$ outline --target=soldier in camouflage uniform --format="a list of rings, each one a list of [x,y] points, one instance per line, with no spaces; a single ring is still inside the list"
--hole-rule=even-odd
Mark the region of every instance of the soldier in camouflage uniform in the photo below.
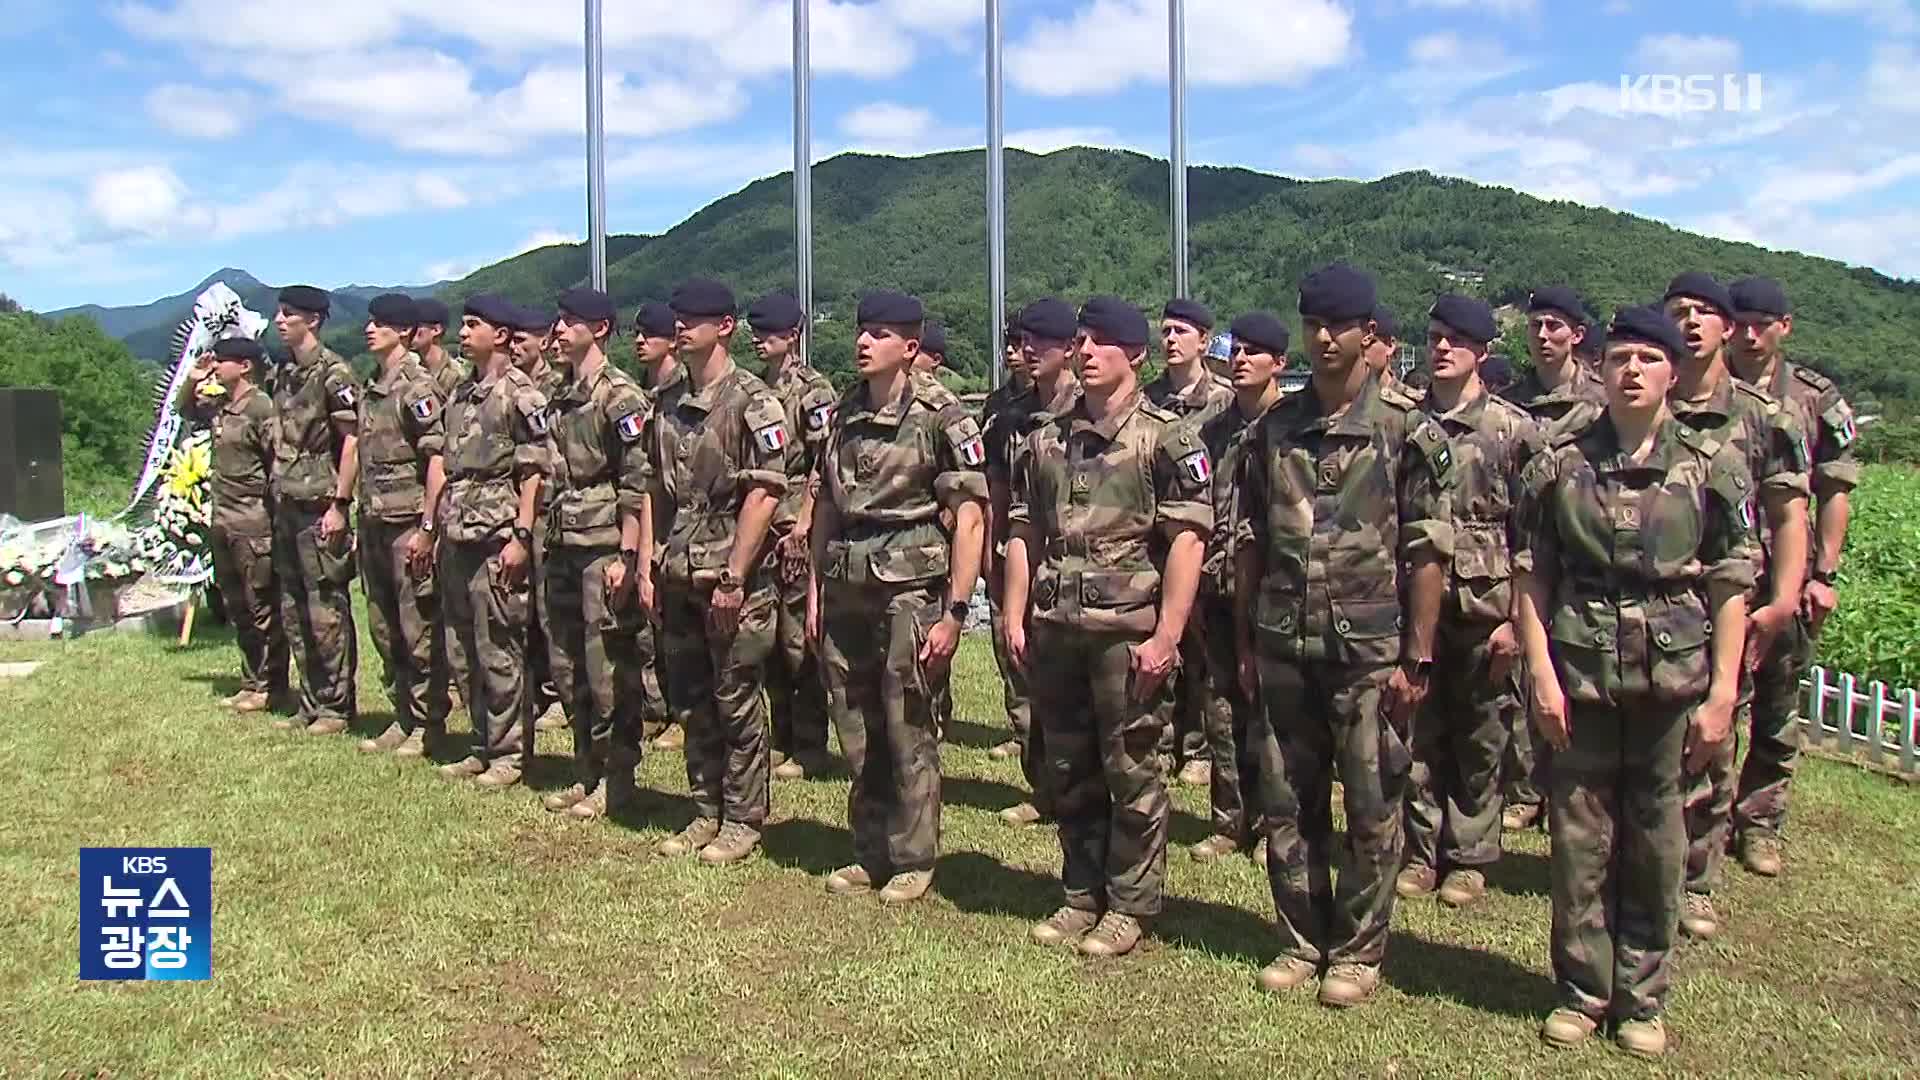
[[[1164,305],[1159,334],[1167,357],[1164,371],[1142,388],[1146,400],[1199,426],[1234,402],[1234,391],[1229,381],[1212,372],[1206,363],[1206,354],[1215,320],[1212,311],[1196,300],[1175,297]],[[1169,701],[1168,723],[1162,737],[1162,750],[1179,769],[1173,779],[1189,786],[1210,785],[1210,752],[1205,724],[1205,651],[1199,635],[1199,620],[1192,620],[1181,646],[1182,663],[1173,680]]]
[[[1006,516],[1010,501],[1008,464],[1013,442],[1009,431],[1012,405],[1031,385],[1016,312],[1007,322],[1004,346],[1005,381],[988,394],[978,420],[987,450],[986,474],[990,496],[988,531],[989,542],[981,570],[987,582],[993,649],[1002,684],[1004,706],[1014,738],[991,747],[988,755],[996,761],[1019,757],[1030,717],[1024,675],[1010,662],[1006,652],[1001,588],[1003,579],[996,569],[1004,556],[1008,527]]]
[[[1020,314],[1022,349],[1029,380],[1029,388],[1009,405],[998,424],[998,440],[1007,451],[996,459],[991,450],[988,466],[989,484],[1001,483],[1009,493],[1006,530],[1011,535],[1011,490],[1017,456],[1031,432],[1054,416],[1063,415],[1079,401],[1082,386],[1069,364],[1078,330],[1076,310],[1057,298],[1043,298],[1028,305]],[[1001,811],[1002,819],[1018,828],[1052,819],[1048,786],[1043,779],[1046,757],[1043,732],[1031,720],[1031,694],[1026,688],[1026,673],[1021,671],[1022,708],[1012,716],[1021,745],[1020,753],[1023,772],[1033,799]],[[1004,591],[1005,572],[1000,574]]]
[[[945,367],[947,346],[945,330],[939,322],[930,319],[924,322],[920,342],[920,351],[913,359],[912,370],[938,382],[939,371]],[[953,702],[951,690],[951,665],[946,665],[929,674],[930,707],[938,737],[944,740],[953,723]],[[941,526],[951,533],[954,525],[951,509],[942,506],[940,513]]]
[[[1552,961],[1561,1004],[1544,1022],[1541,1036],[1552,1045],[1576,1046],[1611,1019],[1621,1046],[1653,1057],[1665,1051],[1664,1007],[1677,924],[1686,845],[1681,792],[1682,773],[1728,742],[1745,618],[1745,596],[1752,583],[1751,483],[1738,448],[1672,417],[1664,401],[1688,343],[1658,308],[1639,307],[1615,314],[1602,367],[1609,402],[1602,417],[1575,434],[1563,432],[1522,470],[1519,541],[1513,556],[1516,627],[1526,653],[1534,723],[1555,752],[1550,781],[1552,860]]]
[[[789,429],[799,437],[788,449],[789,484],[772,526],[776,587],[779,594],[774,662],[767,666],[766,683],[771,715],[770,737],[774,778],[797,779],[822,773],[828,762],[827,703],[823,677],[806,635],[809,570],[809,532],[812,526],[814,495],[810,477],[817,455],[830,430],[837,395],[826,378],[808,364],[802,347],[806,315],[795,298],[786,292],[773,292],[754,302],[747,314],[755,348],[765,366],[765,381],[782,403]]]
[[[240,689],[220,703],[241,713],[264,711],[287,690],[288,643],[280,617],[277,577],[272,560],[272,502],[268,486],[273,463],[276,420],[272,399],[256,383],[266,352],[251,338],[224,338],[198,360],[177,394],[174,408],[182,416],[212,427],[212,526],[210,537],[216,580],[229,622],[234,627],[242,661]],[[209,378],[217,381],[218,393],[200,392]]]
[[[555,495],[550,508],[545,573],[550,663],[556,687],[572,726],[576,784],[542,799],[547,810],[590,820],[618,811],[632,799],[641,746],[634,708],[623,699],[638,671],[637,632],[646,617],[636,585],[645,542],[644,461],[645,397],[638,384],[611,362],[604,351],[615,324],[614,307],[603,292],[576,288],[561,296],[555,334],[569,379],[548,404]]]
[[[456,388],[445,410],[447,471],[441,589],[453,671],[472,715],[472,752],[464,761],[448,767],[452,776],[471,776],[477,785],[497,791],[520,782],[531,740],[532,688],[527,665],[532,603],[530,578],[539,489],[553,459],[545,397],[526,374],[511,363],[510,342],[520,312],[498,295],[480,294],[466,300],[459,339],[471,373]]]
[[[688,379],[664,388],[645,440],[646,481],[653,514],[646,543],[659,557],[643,565],[642,589],[658,610],[669,708],[686,733],[686,770],[696,818],[655,849],[664,856],[698,854],[705,864],[726,864],[745,858],[757,848],[768,810],[769,760],[761,677],[774,646],[778,601],[770,528],[790,481],[789,456],[793,437],[778,397],[758,377],[734,364],[726,348],[736,324],[732,290],[715,281],[694,278],[677,287],[670,303],[677,318],[677,345]]]
[[[634,347],[648,406],[648,421],[660,396],[670,386],[687,378],[675,355],[675,315],[665,302],[644,303],[635,316]],[[652,617],[642,623],[637,640],[639,664],[637,689],[632,696],[639,706],[642,737],[659,749],[679,750],[684,748],[684,729],[672,720],[663,688],[665,661],[658,648],[659,630]],[[654,536],[664,535],[660,510],[653,510]]]
[[[1400,346],[1397,318],[1384,303],[1376,304],[1373,314],[1375,336],[1365,353],[1366,362],[1378,373],[1383,386],[1390,388],[1403,388],[1398,365]]]
[[[1234,403],[1207,419],[1200,431],[1214,468],[1210,491],[1214,519],[1194,617],[1203,647],[1203,666],[1182,673],[1203,687],[1203,725],[1211,758],[1210,799],[1212,834],[1192,847],[1194,859],[1207,862],[1238,850],[1252,851],[1257,839],[1247,808],[1259,804],[1247,741],[1256,703],[1240,688],[1232,593],[1234,572],[1232,555],[1238,461],[1249,428],[1281,397],[1276,378],[1285,365],[1290,333],[1276,315],[1261,311],[1239,315],[1231,325]]]
[[[1073,941],[1084,956],[1122,956],[1138,945],[1143,923],[1162,911],[1170,806],[1158,750],[1166,692],[1194,599],[1212,520],[1210,459],[1194,424],[1147,401],[1138,384],[1138,366],[1146,353],[1148,329],[1143,313],[1115,297],[1093,297],[1079,312],[1075,364],[1085,394],[1074,408],[1037,426],[1017,453],[1005,574],[1009,651],[1028,673],[1036,728],[1043,732],[1043,783],[1058,820],[1065,904],[1030,932],[1042,945]]]
[[[346,361],[319,341],[318,334],[331,306],[327,292],[308,286],[290,286],[280,291],[274,324],[290,352],[290,362],[275,376],[274,403],[278,422],[271,488],[274,504],[274,564],[280,587],[282,625],[286,627],[303,687],[297,716],[273,722],[277,730],[305,729],[309,734],[339,734],[356,713],[357,636],[348,588],[356,569],[347,515],[351,501],[360,384]]]
[[[920,899],[929,889],[939,845],[941,792],[939,731],[931,704],[965,625],[984,540],[986,450],[975,422],[952,392],[912,366],[925,314],[919,299],[882,290],[859,301],[855,364],[862,380],[840,400],[820,461],[820,487],[812,536],[814,575],[807,620],[818,646],[852,780],[848,810],[855,860],[827,878],[827,891],[842,895],[865,893],[881,883],[880,900],[897,904]]]
[[[432,380],[443,404],[451,400],[453,392],[467,376],[469,366],[444,348],[443,341],[450,313],[445,303],[435,298],[415,298],[416,313],[420,321],[413,334],[411,347]],[[450,688],[436,693],[446,693],[451,707],[459,706],[459,689],[453,685],[446,620],[437,619],[433,627],[434,643],[432,686]],[[437,550],[434,557],[437,565],[439,557]]]
[[[571,720],[553,682],[550,665],[545,568],[551,506],[556,485],[549,474],[538,488],[535,520],[532,529],[532,559],[528,574],[532,605],[526,649],[529,707],[536,717],[535,731],[571,730]],[[538,307],[515,306],[502,316],[513,319],[509,348],[512,365],[530,380],[546,402],[551,403],[567,385],[566,372],[547,361],[544,346],[555,320],[550,313]]]
[[[1458,909],[1476,903],[1485,893],[1484,868],[1499,860],[1502,817],[1501,765],[1512,729],[1521,722],[1516,678],[1519,644],[1511,623],[1510,555],[1514,540],[1513,516],[1521,468],[1542,448],[1537,426],[1523,409],[1491,394],[1478,375],[1500,330],[1486,302],[1449,293],[1438,298],[1431,310],[1427,341],[1432,381],[1422,407],[1449,437],[1454,460],[1452,498],[1454,554],[1436,633],[1435,667],[1430,693],[1414,723],[1413,762],[1407,792],[1407,864],[1395,881],[1399,897],[1417,897],[1438,891],[1440,901]]]
[[[443,404],[433,381],[408,347],[418,315],[413,299],[401,294],[383,294],[370,301],[366,343],[380,365],[378,374],[359,399],[353,472],[359,493],[358,553],[373,642],[382,663],[382,683],[397,717],[381,735],[360,742],[362,752],[386,752],[409,744],[409,756],[424,753],[426,732],[441,732],[450,709],[445,671],[436,671],[435,626],[441,621],[434,573],[435,515],[445,480]]]
[[[1734,282],[1729,289],[1734,306],[1733,371],[1742,380],[1767,392],[1791,414],[1807,441],[1805,453],[1812,497],[1817,500],[1810,567],[1799,608],[1765,655],[1756,655],[1749,749],[1739,777],[1734,808],[1735,847],[1745,867],[1769,878],[1781,872],[1780,836],[1799,747],[1798,708],[1801,681],[1810,666],[1820,625],[1835,606],[1834,579],[1839,565],[1858,468],[1851,451],[1856,434],[1852,410],[1831,380],[1784,357],[1783,347],[1794,322],[1784,289],[1770,278],[1749,278]]]
[[[1355,1005],[1372,996],[1384,956],[1404,838],[1401,818],[1413,715],[1425,694],[1433,662],[1434,632],[1453,542],[1447,499],[1453,468],[1446,436],[1405,392],[1385,387],[1363,355],[1374,328],[1375,288],[1371,277],[1342,263],[1309,274],[1300,285],[1300,308],[1314,370],[1308,388],[1283,398],[1249,432],[1239,460],[1240,519],[1234,532],[1236,624],[1243,690],[1262,704],[1249,740],[1258,773],[1268,844],[1267,869],[1281,931],[1282,953],[1259,974],[1260,987],[1276,994],[1309,984],[1325,965],[1318,998],[1329,1007]],[[1336,771],[1343,782],[1347,840],[1333,848],[1331,785]]]
[[[1545,286],[1529,294],[1527,336],[1531,367],[1525,376],[1499,391],[1501,397],[1521,407],[1534,419],[1544,446],[1560,434],[1577,431],[1597,417],[1604,407],[1604,394],[1595,368],[1582,363],[1578,352],[1589,338],[1603,336],[1590,331],[1585,305],[1578,293],[1563,286]],[[1546,774],[1551,749],[1537,745],[1525,716],[1516,714],[1502,768],[1505,806],[1502,829],[1515,832],[1544,822]]]
[[[1773,640],[1796,618],[1803,586],[1809,538],[1806,443],[1792,414],[1763,392],[1738,381],[1728,369],[1727,352],[1732,330],[1733,301],[1725,286],[1703,273],[1689,272],[1671,281],[1664,299],[1667,314],[1681,330],[1690,351],[1677,365],[1668,405],[1678,421],[1735,448],[1745,460],[1762,513],[1754,545],[1756,592],[1748,598],[1747,661],[1741,665],[1737,717],[1746,717],[1753,697],[1752,662],[1770,651]],[[1737,736],[1725,742],[1703,768],[1688,769],[1686,793],[1688,835],[1687,884],[1681,928],[1693,937],[1710,938],[1719,931],[1719,918],[1709,896],[1718,883],[1729,834],[1737,780],[1733,767],[1739,749]]]

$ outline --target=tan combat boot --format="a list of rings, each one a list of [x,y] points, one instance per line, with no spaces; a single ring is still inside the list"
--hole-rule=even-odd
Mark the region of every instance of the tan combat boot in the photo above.
[[[246,695],[248,691],[241,689],[230,695],[217,699],[216,703],[219,707],[228,708],[233,708],[237,702]]]
[[[1438,897],[1441,902],[1456,909],[1469,907],[1482,899],[1485,895],[1486,887],[1484,874],[1479,869],[1454,869],[1449,872],[1438,891]]]
[[[1620,1023],[1616,1032],[1616,1042],[1624,1049],[1637,1056],[1651,1058],[1663,1056],[1667,1048],[1667,1036],[1662,1018],[1656,1018],[1627,1020]]]
[[[1257,976],[1257,984],[1262,991],[1273,994],[1282,994],[1299,988],[1311,982],[1319,972],[1315,964],[1297,957],[1281,956],[1264,967]]]
[[[1020,742],[1016,739],[1006,741],[993,746],[988,752],[989,757],[994,760],[1006,760],[1015,759],[1019,757],[1021,751]]]
[[[348,721],[342,717],[334,716],[324,717],[307,726],[305,730],[306,734],[317,736],[340,734],[348,729]]]
[[[542,798],[542,806],[550,812],[562,813],[585,798],[587,793],[583,784],[575,783],[567,788],[549,793]]]
[[[783,756],[781,761],[772,768],[771,772],[774,779],[787,780],[805,779],[809,774],[810,770],[799,758]]]
[[[566,812],[571,817],[582,820],[594,820],[607,814],[608,792],[608,784],[604,778],[590,794],[568,808]]]
[[[1042,816],[1034,805],[1029,802],[1024,802],[1015,806],[1003,810],[999,813],[1003,820],[1016,827],[1025,827],[1037,824],[1042,821]]]
[[[1590,1038],[1598,1028],[1598,1023],[1595,1019],[1580,1011],[1569,1007],[1562,1007],[1553,1011],[1543,1023],[1540,1032],[1542,1039],[1550,1045],[1561,1048],[1570,1048],[1580,1045]]]
[[[425,757],[427,753],[426,740],[426,733],[424,727],[417,727],[407,734],[405,739],[393,752],[397,758],[416,759]]]
[[[1099,922],[1099,915],[1095,912],[1064,905],[1046,919],[1035,924],[1029,932],[1036,944],[1055,945],[1075,940],[1093,928]]]
[[[1320,1003],[1329,1007],[1344,1008],[1362,1004],[1371,997],[1378,985],[1379,969],[1377,965],[1347,962],[1332,965],[1322,982],[1319,997]]]
[[[392,724],[377,737],[364,739],[358,743],[357,749],[364,753],[380,753],[395,750],[407,740],[407,734],[397,722]]]
[[[865,867],[857,863],[835,870],[826,880],[825,888],[830,894],[843,896],[863,894],[872,890],[872,879]]]
[[[918,900],[925,896],[930,888],[934,876],[930,870],[894,874],[879,892],[879,898],[884,904],[904,904]]]
[[[522,771],[518,766],[505,761],[495,761],[485,771],[474,778],[475,785],[487,790],[502,790],[518,785],[522,779]]]
[[[657,854],[669,857],[677,857],[691,854],[702,849],[717,836],[720,830],[720,822],[714,818],[697,817],[682,831],[658,844],[655,849]]]
[[[722,865],[737,862],[746,858],[757,849],[761,836],[758,830],[739,822],[725,822],[716,837],[699,850],[700,861],[709,865]]]
[[[280,717],[271,722],[270,727],[277,731],[289,732],[303,729],[304,725],[295,717]]]
[[[1233,853],[1239,848],[1239,844],[1231,837],[1215,834],[1195,844],[1189,851],[1195,861],[1208,862]]]
[[[1504,810],[1502,817],[1502,828],[1507,831],[1523,831],[1534,825],[1542,816],[1542,803],[1510,803]]]
[[[1434,892],[1436,887],[1437,874],[1434,868],[1420,863],[1410,863],[1396,875],[1395,886],[1396,895],[1403,898],[1412,899],[1426,896]]]
[[[439,772],[444,777],[455,780],[471,779],[480,775],[485,771],[486,765],[476,756],[470,755],[459,761],[441,766]]]
[[[684,750],[685,736],[684,729],[680,724],[676,723],[668,726],[652,743],[655,748],[665,750]]]
[[[1679,922],[1682,930],[1688,935],[1699,940],[1709,940],[1717,934],[1720,926],[1711,898],[1707,894],[1687,891],[1684,898],[1684,905]]]
[[[1100,958],[1113,958],[1123,956],[1135,949],[1142,935],[1142,926],[1136,917],[1110,911],[1102,915],[1096,926],[1077,942],[1077,951],[1086,956]]]
[[[561,706],[557,702],[549,706],[536,720],[534,726],[536,731],[560,731],[565,730],[570,726]]]
[[[1195,758],[1186,762],[1179,772],[1177,778],[1178,782],[1184,785],[1196,787],[1206,787],[1211,785],[1211,763],[1207,760]]]
[[[265,692],[257,691],[243,691],[231,698],[228,707],[237,713],[246,714],[266,711],[270,706],[270,698]]]
[[[1763,877],[1778,877],[1783,869],[1781,840],[1774,836],[1756,833],[1743,833],[1738,837],[1737,846],[1741,863],[1750,872]]]

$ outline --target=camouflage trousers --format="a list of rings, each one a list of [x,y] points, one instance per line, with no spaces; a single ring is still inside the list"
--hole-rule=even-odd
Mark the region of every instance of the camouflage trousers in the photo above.
[[[1646,1019],[1660,1014],[1671,981],[1670,958],[1677,933],[1686,847],[1680,784],[1689,706],[1640,697],[1611,706],[1570,704],[1571,745],[1555,755],[1548,808],[1551,842],[1552,964],[1562,1003],[1593,1018]]]
[[[1206,705],[1209,692],[1205,677],[1205,648],[1197,626],[1190,622],[1180,644],[1181,661],[1170,681],[1170,689],[1161,707],[1163,724],[1158,751],[1179,766],[1195,760],[1211,761],[1210,741],[1207,729]]]
[[[241,657],[241,690],[279,696],[288,686],[289,646],[280,615],[278,579],[272,559],[272,536],[236,536],[216,526],[210,534],[215,576],[227,619],[234,629]]]
[[[640,759],[640,743],[634,702],[640,677],[637,649],[638,628],[645,620],[631,576],[617,607],[609,603],[605,581],[606,569],[621,557],[614,548],[549,546],[543,581],[547,591],[549,660],[556,690],[571,725],[575,779],[591,792],[611,770],[630,770]]]
[[[1532,728],[1523,696],[1509,717],[1506,749],[1502,756],[1501,769],[1504,803],[1542,806],[1546,800],[1551,746],[1538,740]],[[1527,684],[1524,676],[1515,675],[1522,695]],[[1523,663],[1516,665],[1516,672],[1525,670]]]
[[[526,658],[527,693],[530,711],[537,718],[559,699],[552,677],[547,628],[549,620],[545,576],[547,542],[545,518],[538,515],[532,532],[534,540],[529,571],[530,596],[532,601],[525,648]]]
[[[362,583],[366,595],[370,634],[382,665],[382,684],[403,730],[442,728],[450,711],[448,674],[444,663],[436,663],[436,626],[441,619],[433,569],[415,578],[406,562],[406,542],[418,527],[414,519],[398,524],[363,516],[359,523],[358,550]]]
[[[696,815],[762,828],[768,812],[770,768],[766,708],[762,694],[763,671],[775,644],[778,592],[761,571],[750,577],[735,632],[730,638],[717,635],[707,623],[712,588],[691,586],[686,582],[660,583],[661,638],[665,658],[664,681],[671,716],[684,727],[687,780]]]
[[[917,659],[928,629],[940,616],[941,585],[896,585],[821,582],[822,630],[821,657],[840,740],[852,778],[848,813],[855,859],[878,882],[897,873],[932,870],[938,852],[942,807],[939,734],[931,708],[930,683]]]
[[[766,687],[771,716],[770,747],[791,757],[806,759],[828,753],[828,700],[818,662],[806,638],[807,578],[803,575],[795,582],[777,581],[778,597],[774,657],[766,666]]]
[[[1816,645],[1808,621],[1798,616],[1779,636],[1754,675],[1754,697],[1750,713],[1751,730],[1747,754],[1738,779],[1733,812],[1735,833],[1778,838],[1784,825],[1791,782],[1796,771],[1801,744],[1800,709],[1805,697],[1799,684],[1812,665]]]
[[[1004,707],[1012,734],[1024,747],[1031,729],[1031,708],[1026,683],[1026,674],[1013,663],[1007,648],[1005,618],[998,604],[994,602],[990,607],[992,645],[997,668],[1002,682]],[[1029,772],[1027,779],[1031,785],[1033,777]]]
[[[1743,660],[1732,724],[1728,737],[1700,771],[1683,775],[1682,787],[1687,843],[1685,883],[1687,892],[1710,894],[1719,884],[1730,836],[1737,779],[1735,769],[1743,734],[1752,713],[1755,687],[1753,674]]]
[[[1411,760],[1406,735],[1382,715],[1382,698],[1394,665],[1360,665],[1279,658],[1263,653],[1259,659],[1260,707],[1248,742],[1257,768],[1268,843],[1267,870],[1285,955],[1310,962],[1379,964],[1384,958],[1395,893],[1392,885],[1403,854],[1402,803]],[[1347,842],[1334,848],[1331,786],[1336,770],[1343,782]]]
[[[1243,847],[1255,841],[1247,807],[1258,805],[1257,771],[1253,766],[1248,743],[1255,705],[1246,700],[1240,688],[1232,602],[1229,598],[1202,593],[1193,614],[1202,644],[1203,667],[1183,673],[1205,691],[1202,712],[1212,771],[1210,798],[1213,834],[1231,839]]]
[[[530,580],[511,586],[502,581],[499,557],[504,544],[497,541],[444,543],[440,568],[442,608],[449,638],[451,669],[472,717],[472,755],[489,764],[499,761],[524,770],[533,715],[527,675],[531,593]]]
[[[1135,700],[1129,648],[1145,640],[1146,634],[1088,630],[1035,620],[1029,632],[1030,690],[1044,772],[1039,777],[1058,823],[1065,904],[1077,909],[1149,917],[1159,914],[1164,904],[1166,852],[1170,827],[1170,803],[1158,754],[1166,689],[1163,685],[1148,700]]]
[[[1511,671],[1500,681],[1491,677],[1488,639],[1499,623],[1444,617],[1439,621],[1430,690],[1414,722],[1411,769],[1406,802],[1407,862],[1433,868],[1484,867],[1500,859],[1502,810],[1501,764],[1519,710],[1517,685]]]
[[[298,720],[305,725],[321,719],[351,719],[356,715],[357,636],[349,589],[356,568],[349,533],[329,544],[320,542],[317,529],[327,504],[283,501],[276,507],[273,542],[274,566],[279,579],[281,618],[302,683]]]

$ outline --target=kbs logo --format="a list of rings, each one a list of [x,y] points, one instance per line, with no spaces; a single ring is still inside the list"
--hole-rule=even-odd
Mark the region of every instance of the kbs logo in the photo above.
[[[1620,110],[1627,113],[1647,113],[1664,115],[1687,112],[1759,112],[1763,107],[1763,80],[1759,73],[1743,75],[1621,74],[1620,79]]]
[[[211,857],[210,848],[81,848],[80,853],[81,929],[79,945],[80,977],[84,980],[205,980],[211,975]]]

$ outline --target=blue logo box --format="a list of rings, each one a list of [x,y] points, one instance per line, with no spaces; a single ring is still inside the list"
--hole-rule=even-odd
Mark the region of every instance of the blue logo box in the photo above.
[[[82,980],[207,980],[211,974],[211,848],[81,848],[80,853],[80,916],[79,967]]]

